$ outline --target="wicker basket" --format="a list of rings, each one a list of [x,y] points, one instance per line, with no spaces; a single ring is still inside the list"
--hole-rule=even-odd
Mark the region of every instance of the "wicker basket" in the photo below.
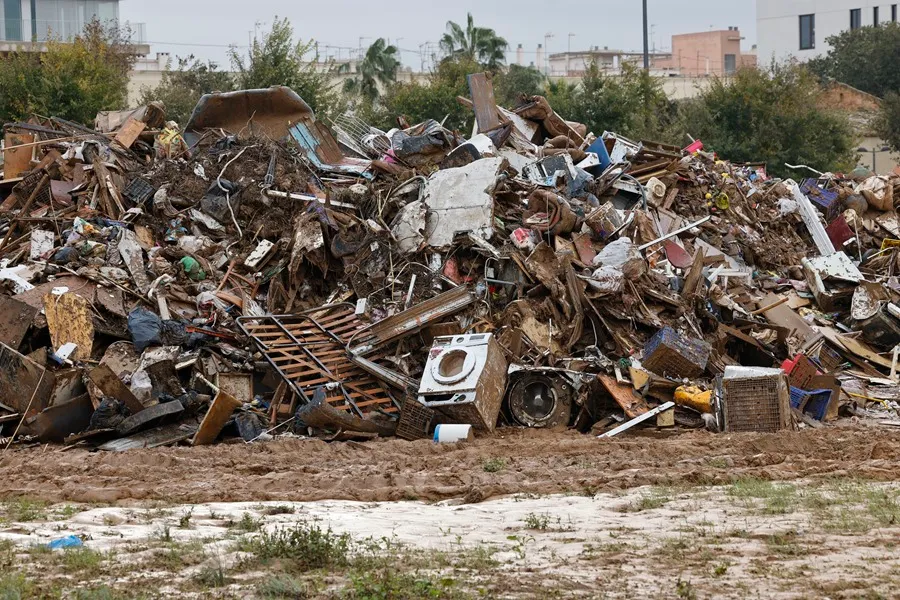
[[[705,341],[693,340],[680,335],[670,327],[664,327],[646,345],[643,352],[643,368],[656,374],[675,379],[696,378],[704,373],[710,356],[711,348]]]
[[[779,369],[765,369],[729,367],[722,381],[725,432],[774,432],[793,428],[793,421],[790,410],[790,391],[785,374]]]
[[[416,398],[412,397],[407,397],[404,403],[401,411],[401,415],[396,434],[400,438],[408,440],[413,440],[424,439],[430,437],[430,430],[435,420],[436,412],[418,402]]]

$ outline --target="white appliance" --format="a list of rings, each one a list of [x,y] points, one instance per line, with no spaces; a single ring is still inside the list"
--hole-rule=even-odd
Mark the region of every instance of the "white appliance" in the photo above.
[[[471,424],[478,430],[493,431],[505,393],[507,377],[507,362],[501,348],[490,333],[435,337],[421,381],[418,396],[419,402],[463,423]]]

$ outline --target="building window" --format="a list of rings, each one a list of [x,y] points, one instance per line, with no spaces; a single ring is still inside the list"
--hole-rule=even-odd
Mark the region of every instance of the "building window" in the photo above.
[[[0,20],[4,27],[0,28],[0,39],[8,41],[23,41],[23,32],[22,7],[21,0],[3,0],[0,4],[3,8],[2,17]]]
[[[875,6],[877,7],[873,7],[873,26],[878,26],[879,24],[879,7]]]
[[[815,14],[799,15],[800,39],[799,50],[809,50],[815,48]]]
[[[859,29],[861,26],[861,9],[850,9],[850,27],[851,31]]]
[[[726,74],[731,74],[735,73],[736,69],[736,54],[724,54],[724,69]]]

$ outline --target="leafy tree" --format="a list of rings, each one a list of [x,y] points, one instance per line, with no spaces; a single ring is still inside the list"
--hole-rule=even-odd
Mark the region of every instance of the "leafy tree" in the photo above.
[[[344,92],[354,95],[359,95],[370,101],[374,101],[380,94],[379,85],[385,87],[396,80],[396,75],[401,63],[397,57],[398,49],[394,46],[387,43],[384,38],[379,38],[368,49],[358,68],[358,76],[344,82]]]
[[[554,111],[563,118],[569,120],[575,120],[574,116],[574,105],[576,100],[580,95],[582,91],[581,84],[571,83],[561,80],[559,81],[548,81],[544,90],[544,94]]]
[[[879,134],[892,148],[895,151],[900,152],[900,94],[893,92],[889,92],[884,98],[877,122],[877,126]]]
[[[0,115],[6,121],[26,118],[31,113],[60,117],[85,124],[92,124],[98,111],[127,108],[127,89],[130,71],[136,57],[131,51],[131,31],[114,25],[103,25],[96,19],[86,25],[84,30],[68,44],[58,39],[49,39],[47,52],[38,57],[16,55],[0,60]]]
[[[629,137],[644,139],[659,138],[662,124],[665,120],[669,103],[658,79],[651,76],[645,71],[630,63],[623,63],[620,75],[606,75],[594,63],[589,66],[581,84],[580,93],[576,94],[571,107],[571,114],[560,113],[564,118],[584,123],[589,130],[599,136],[604,130],[613,131]]]
[[[467,13],[467,26],[464,30],[459,24],[452,21],[447,22],[447,31],[443,36],[440,42],[440,48],[451,57],[472,62],[479,62],[487,69],[494,71],[499,71],[505,61],[505,52],[508,47],[507,41],[496,34],[495,30],[488,28],[476,27],[471,13]]]
[[[372,120],[383,127],[392,127],[391,119],[402,114],[412,123],[433,119],[441,120],[447,117],[445,124],[447,128],[467,133],[471,131],[474,116],[471,109],[463,106],[456,100],[457,96],[469,96],[466,74],[480,71],[481,65],[464,57],[449,59],[441,62],[425,84],[415,82],[393,84],[382,98],[383,109],[381,121]]]
[[[494,83],[495,98],[498,104],[505,107],[515,106],[518,102],[520,95],[531,96],[542,94],[546,77],[537,69],[532,67],[525,67],[515,64],[510,64],[506,71],[495,75]]]
[[[770,174],[778,176],[792,176],[785,164],[805,164],[822,171],[851,170],[856,163],[855,138],[846,116],[819,108],[817,102],[822,91],[814,75],[804,67],[796,65],[775,66],[770,70],[740,69],[730,82],[714,78],[707,89],[697,98],[684,101],[680,104],[678,124],[669,131],[689,133],[726,158],[738,162],[766,161]]]
[[[0,95],[0,124],[24,119],[37,108],[35,103],[38,97],[39,91],[43,86],[39,56],[31,53],[14,53],[4,58],[0,58],[0,90],[4,90]]]
[[[331,77],[331,68],[320,69],[314,42],[293,41],[294,30],[289,20],[276,18],[269,33],[265,34],[262,39],[254,39],[246,57],[241,55],[233,48],[228,52],[236,77],[236,83],[242,89],[255,89],[281,85],[289,87],[299,94],[316,113],[328,114],[338,109],[338,96],[332,88]]]
[[[826,39],[831,48],[826,56],[810,61],[810,68],[820,76],[831,78],[866,92],[882,97],[891,91],[900,92],[900,71],[897,67],[897,62],[900,55],[900,23],[886,23],[876,27],[863,27],[853,31],[849,30]]]
[[[145,104],[154,101],[162,101],[166,106],[167,118],[185,126],[197,102],[203,94],[215,92],[225,92],[234,90],[234,82],[231,74],[218,70],[218,64],[211,61],[203,62],[191,55],[185,58],[177,57],[177,69],[167,68],[162,77],[162,81],[155,87],[142,87],[140,103]]]

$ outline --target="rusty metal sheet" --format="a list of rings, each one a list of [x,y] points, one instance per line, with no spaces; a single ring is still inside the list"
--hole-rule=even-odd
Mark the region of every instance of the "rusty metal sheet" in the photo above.
[[[185,128],[185,137],[187,142],[192,145],[204,130],[221,128],[234,134],[249,136],[262,134],[273,139],[280,139],[287,136],[290,125],[312,117],[313,112],[309,105],[295,92],[286,86],[275,86],[265,89],[243,90],[225,93],[206,94],[199,100]]]
[[[128,417],[117,426],[117,432],[121,435],[128,435],[150,426],[155,425],[167,417],[184,412],[184,406],[177,400],[154,405]]]
[[[123,451],[133,449],[148,449],[170,445],[189,439],[197,430],[196,426],[181,423],[162,426],[127,437],[111,441],[99,446],[97,450],[108,451]]]
[[[89,395],[85,393],[66,403],[50,407],[26,421],[25,426],[25,433],[36,436],[41,442],[61,442],[70,434],[81,432],[89,426],[90,419],[94,411]]]
[[[502,124],[499,118],[494,93],[493,85],[490,76],[486,73],[477,73],[466,76],[472,100],[479,132],[483,133],[499,128]]]
[[[15,349],[19,348],[29,328],[38,312],[37,308],[7,296],[0,296],[0,342]]]

